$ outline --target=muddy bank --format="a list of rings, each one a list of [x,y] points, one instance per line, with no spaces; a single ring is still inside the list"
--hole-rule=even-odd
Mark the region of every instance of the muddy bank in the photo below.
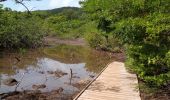
[[[79,45],[83,46],[87,45],[87,44],[83,38],[73,39],[62,39],[50,36],[46,37],[45,36],[44,41],[45,45],[48,46],[59,44],[73,45]]]
[[[157,89],[155,89],[151,88],[153,89],[145,87],[141,87],[140,92],[141,96],[141,100],[170,100],[170,83],[168,86]],[[144,83],[139,81],[140,84],[142,84]]]
[[[82,80],[76,83],[66,83],[64,84],[69,84],[79,89],[78,91],[74,91],[74,92],[70,94],[62,92],[65,90],[61,87],[60,87],[57,89],[53,90],[49,92],[40,92],[42,91],[38,89],[40,88],[35,89],[37,90],[32,90],[16,91],[8,93],[1,93],[0,96],[0,100],[2,99],[9,100],[73,100],[73,99],[80,91],[81,90],[92,80],[86,79],[86,80]],[[34,85],[32,86],[37,87],[39,86]]]
[[[59,88],[59,89],[51,91],[52,92],[41,93],[43,92],[36,90],[38,91],[28,91],[18,92],[14,92],[6,94],[2,94],[1,97],[1,99],[10,100],[72,100],[74,96],[74,94],[68,95],[69,94],[64,94],[62,93],[63,89],[61,88]]]

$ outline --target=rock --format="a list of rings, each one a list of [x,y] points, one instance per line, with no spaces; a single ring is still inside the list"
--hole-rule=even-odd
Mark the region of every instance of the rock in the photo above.
[[[58,94],[59,94],[63,92],[64,90],[61,86],[59,89],[51,91],[53,92],[51,93]]]
[[[55,71],[47,71],[48,74],[53,74],[57,77],[59,78],[65,75],[68,75],[68,73],[63,72],[59,70]]]
[[[46,87],[46,85],[44,84],[40,84],[42,85],[32,85],[32,88],[36,90],[41,89],[47,88]]]
[[[18,81],[17,80],[12,78],[7,78],[9,79],[5,79],[3,82],[3,84],[9,86],[13,86],[18,84]]]
[[[48,74],[54,74],[54,71],[47,71]]]
[[[64,76],[64,75],[68,75],[68,73],[64,73],[64,72],[57,70],[59,71],[56,71],[54,72],[56,77],[59,77],[57,78]]]
[[[44,74],[46,73],[44,71],[40,71],[37,73]]]

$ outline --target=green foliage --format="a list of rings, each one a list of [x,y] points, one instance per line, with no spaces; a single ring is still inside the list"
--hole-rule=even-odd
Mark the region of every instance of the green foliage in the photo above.
[[[80,8],[72,7],[65,7],[57,9],[56,9],[45,11],[39,11],[33,12],[37,14],[38,13],[42,14],[43,12],[43,14],[47,13],[46,17],[42,18],[44,21],[43,27],[48,35],[57,36],[55,37],[64,38],[77,38],[82,37],[82,29],[81,25],[82,27],[86,22],[86,20],[82,20],[83,16],[83,13]]]
[[[98,48],[101,47],[101,46],[104,42],[104,40],[102,36],[98,33],[91,33],[87,35],[86,38],[90,46],[94,48]]]
[[[170,71],[169,60],[168,56],[170,48],[170,38],[169,34],[170,30],[170,25],[168,21],[170,17],[168,14],[159,14],[155,13],[152,15],[147,16],[144,18],[130,18],[126,21],[124,20],[117,23],[115,32],[120,38],[123,42],[124,43],[128,44],[127,51],[127,55],[129,60],[133,66],[133,69],[136,71],[140,78],[147,82],[148,84],[158,86],[165,85],[169,83],[170,79],[170,74],[169,76]]]
[[[96,21],[98,27],[102,32],[103,36],[107,38],[110,34],[117,38],[120,42],[124,44],[126,48],[127,60],[127,66],[133,71],[137,73],[140,79],[148,84],[149,86],[154,87],[154,86],[159,87],[170,83],[170,55],[169,50],[170,52],[170,13],[170,1],[168,0],[104,0],[85,0],[82,4],[84,11],[88,11],[91,16],[91,19]]]
[[[29,16],[25,13],[15,12],[8,10],[2,10],[2,12],[0,14],[0,47],[3,48],[18,48],[25,47],[23,48],[31,47],[33,48],[38,46],[42,43],[43,31],[41,27],[41,21],[38,17],[34,16]]]

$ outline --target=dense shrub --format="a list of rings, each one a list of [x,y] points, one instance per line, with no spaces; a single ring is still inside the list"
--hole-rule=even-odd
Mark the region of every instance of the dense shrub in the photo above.
[[[157,86],[155,87],[160,87],[166,85],[170,83],[170,68],[169,64],[170,56],[170,14],[169,15],[170,7],[170,0],[104,0],[106,1],[100,0],[86,0],[82,3],[83,9],[91,14],[91,19],[96,21],[99,27],[99,30],[105,30],[105,37],[108,33],[112,33],[112,35],[119,39],[120,42],[125,45],[126,49],[127,59],[127,66],[132,70],[138,74],[139,78],[143,81],[148,85],[152,87]],[[100,23],[105,23],[103,24]]]
[[[2,10],[1,8],[2,12],[0,14],[0,47],[3,48],[13,48],[30,47],[34,47],[38,46],[42,43],[43,35],[43,31],[41,27],[41,21],[38,17],[34,16],[31,16],[26,13],[15,12],[10,10]]]
[[[127,21],[123,20],[119,22],[115,25],[116,30],[115,31],[117,35],[121,38],[122,42],[126,43],[128,45],[127,48],[127,60],[132,67],[130,68],[132,69],[136,72],[142,80],[147,82],[150,85],[155,86],[159,86],[168,84],[170,81],[170,71],[169,60],[170,40],[170,34],[169,36],[170,28],[170,22],[167,21],[170,20],[170,16],[167,14],[159,14],[155,13],[152,15],[147,16],[144,18],[129,18]]]

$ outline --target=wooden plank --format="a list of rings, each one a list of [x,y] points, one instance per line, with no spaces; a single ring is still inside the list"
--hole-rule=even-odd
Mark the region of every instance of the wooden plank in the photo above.
[[[99,76],[88,86],[90,87],[86,87],[86,89],[79,94],[74,100],[141,100],[139,93],[139,91],[137,87],[138,83],[138,82],[137,78],[135,74],[131,74],[127,72],[125,68],[124,63],[118,62],[114,62],[110,64],[109,64],[107,68],[105,68]]]

